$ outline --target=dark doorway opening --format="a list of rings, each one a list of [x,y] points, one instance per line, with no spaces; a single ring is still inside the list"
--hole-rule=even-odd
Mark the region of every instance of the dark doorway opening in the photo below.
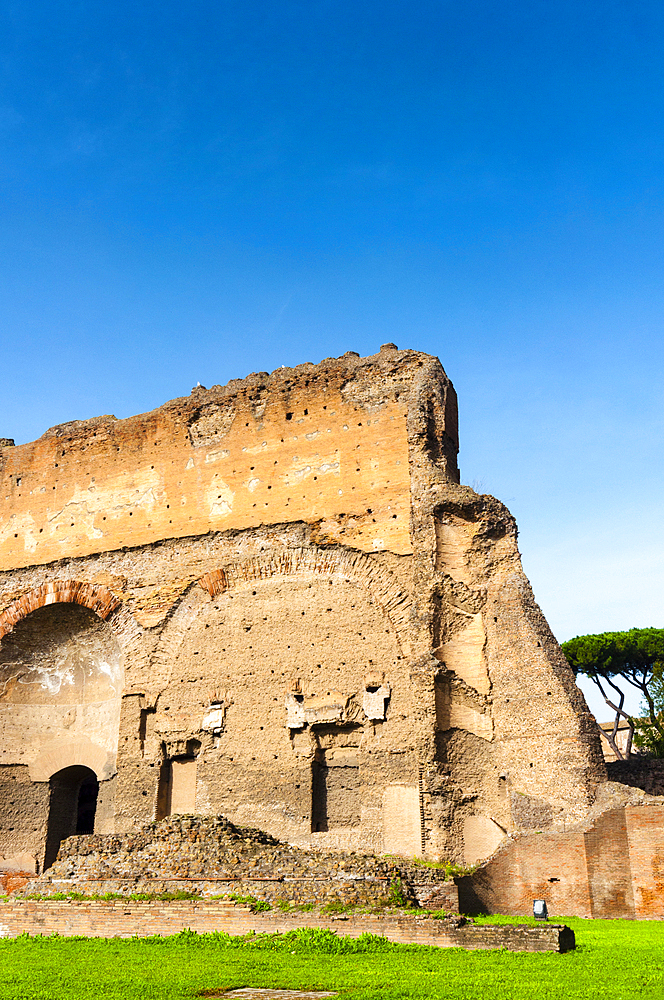
[[[81,784],[78,795],[76,827],[76,834],[93,834],[99,786],[96,776],[94,774],[90,777],[85,778]]]
[[[328,769],[325,762],[324,752],[319,751],[316,758],[312,763],[312,821],[311,826],[312,832],[323,832],[328,830],[327,791],[327,783]]]
[[[167,758],[163,758],[160,767],[157,793],[156,812],[155,819],[160,820],[171,814],[172,786],[172,770],[171,761]]]
[[[99,785],[96,775],[92,770],[81,765],[74,765],[58,772],[50,778],[50,791],[49,814],[44,865],[44,871],[54,863],[62,840],[76,834],[93,834]]]

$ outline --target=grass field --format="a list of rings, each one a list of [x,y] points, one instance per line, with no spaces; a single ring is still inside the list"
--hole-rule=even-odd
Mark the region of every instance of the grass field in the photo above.
[[[340,939],[326,931],[304,931],[251,941],[218,935],[198,936],[187,932],[172,938],[122,940],[118,939],[26,938],[0,941],[0,998],[13,1000],[194,1000],[202,991],[250,986],[339,990],[340,999],[444,998],[452,1000],[557,1000],[583,998],[598,1000],[631,1000],[638,997],[664,999],[664,922],[598,921],[566,919],[577,935],[577,950],[564,955],[451,950],[392,944],[378,937],[362,941]]]

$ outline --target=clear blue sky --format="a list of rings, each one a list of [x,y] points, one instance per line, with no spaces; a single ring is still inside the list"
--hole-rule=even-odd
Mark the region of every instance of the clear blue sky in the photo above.
[[[302,0],[123,4],[90,0],[6,2],[0,13],[0,335],[2,348],[0,434],[28,441],[56,422],[110,412],[120,417],[150,409],[192,387],[353,350],[369,355],[386,340],[439,355],[460,396],[462,477],[507,502],[519,520],[524,564],[556,636],[664,622],[664,544],[660,530],[663,437],[664,6],[647,0],[473,2]]]

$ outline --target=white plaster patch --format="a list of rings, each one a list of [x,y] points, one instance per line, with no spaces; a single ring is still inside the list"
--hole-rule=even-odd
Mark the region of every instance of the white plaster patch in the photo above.
[[[306,720],[302,696],[296,696],[289,692],[286,697],[285,706],[287,710],[287,727],[290,729],[300,729],[305,726]]]
[[[315,455],[315,459],[318,464],[307,464],[291,469],[281,477],[286,486],[291,486],[299,483],[313,474],[322,475],[332,473],[330,474],[340,475],[340,466],[335,452],[331,455],[326,457],[321,461],[320,455]],[[300,460],[298,456],[294,454],[293,459],[294,466]]]
[[[97,662],[97,667],[99,671],[108,677],[115,692],[119,694],[122,690],[123,674],[122,668],[118,662],[111,664],[101,658]]]
[[[201,729],[216,734],[220,734],[223,730],[225,714],[225,707],[217,707],[209,710],[204,717],[201,723]]]
[[[305,466],[292,470],[282,477],[286,485],[292,485],[300,482],[306,478],[311,474],[312,470],[311,465],[305,465]]]
[[[387,700],[390,698],[391,688],[389,683],[384,683],[375,690],[365,690],[363,696],[363,711],[368,719],[376,721],[385,719],[386,705]]]
[[[267,441],[262,441],[259,445],[249,446],[242,449],[244,451],[248,454],[259,454],[267,449]]]
[[[135,506],[142,507],[147,510],[151,510],[154,506],[156,502],[156,497],[153,488],[149,488],[137,501]]]
[[[36,666],[28,673],[18,679],[18,683],[22,685],[38,684],[52,696],[59,694],[62,686],[66,684],[70,686],[74,684],[74,674],[72,666],[62,661],[54,666],[46,667]]]
[[[232,513],[235,494],[225,482],[215,476],[215,481],[205,490],[205,500],[209,508],[211,517],[226,517]]]

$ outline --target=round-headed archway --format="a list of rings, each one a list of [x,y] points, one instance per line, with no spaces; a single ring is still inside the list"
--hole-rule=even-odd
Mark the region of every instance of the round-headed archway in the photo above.
[[[44,869],[49,868],[55,860],[62,840],[76,834],[90,834],[94,832],[94,823],[99,785],[96,774],[89,768],[81,765],[73,765],[57,772],[50,778],[50,795]]]

